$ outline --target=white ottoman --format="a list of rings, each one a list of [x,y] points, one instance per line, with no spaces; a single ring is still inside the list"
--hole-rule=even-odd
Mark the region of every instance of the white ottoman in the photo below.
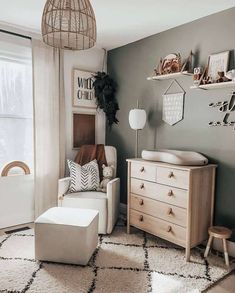
[[[86,265],[97,247],[98,241],[98,211],[94,210],[73,208],[56,207],[48,210],[36,219],[35,224],[35,259],[43,261],[49,261],[63,263],[77,264]]]

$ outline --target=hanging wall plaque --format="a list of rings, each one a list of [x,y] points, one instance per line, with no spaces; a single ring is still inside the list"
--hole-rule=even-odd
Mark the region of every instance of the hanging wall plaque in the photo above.
[[[184,113],[184,100],[185,92],[184,90],[176,80],[173,80],[172,82],[163,95],[163,115],[162,117],[163,121],[167,123],[172,126],[174,125],[183,119]],[[181,92],[175,93],[168,93],[170,89],[173,85],[175,83],[181,90]]]

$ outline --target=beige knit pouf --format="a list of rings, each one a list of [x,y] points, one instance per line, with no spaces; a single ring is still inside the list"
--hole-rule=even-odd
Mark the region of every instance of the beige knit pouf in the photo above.
[[[86,265],[97,247],[98,241],[98,211],[95,210],[71,208],[56,207],[50,209],[37,218],[35,222],[35,257],[37,260],[64,263]]]

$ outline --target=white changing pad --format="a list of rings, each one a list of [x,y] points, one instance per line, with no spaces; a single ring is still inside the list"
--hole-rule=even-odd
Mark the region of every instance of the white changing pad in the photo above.
[[[159,150],[143,150],[142,153],[142,158],[146,160],[153,161],[158,161],[177,165],[194,166],[208,165],[208,159],[201,154],[196,152],[190,151],[168,150],[170,149],[163,149]]]

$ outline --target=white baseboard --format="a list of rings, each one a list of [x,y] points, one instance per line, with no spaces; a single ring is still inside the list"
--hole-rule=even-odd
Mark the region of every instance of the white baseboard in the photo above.
[[[127,215],[127,205],[122,203],[120,203],[120,213],[126,215]]]

